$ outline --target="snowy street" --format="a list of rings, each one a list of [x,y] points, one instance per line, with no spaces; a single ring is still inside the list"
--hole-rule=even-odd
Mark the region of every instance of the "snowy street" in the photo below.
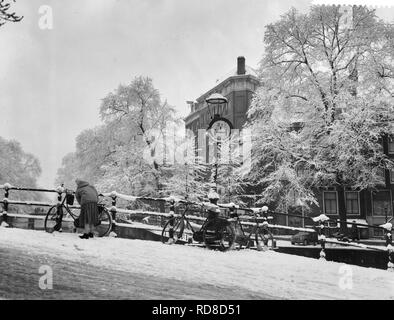
[[[221,253],[201,248],[175,245],[171,246],[157,242],[111,238],[102,238],[90,240],[81,240],[74,234],[61,233],[51,234],[39,231],[0,228],[0,298],[7,299],[249,299],[394,299],[394,278],[392,273],[382,270],[351,266],[352,278],[352,289],[341,289],[339,284],[342,276],[341,269],[342,264],[271,252],[259,252],[250,250]],[[39,288],[39,268],[43,265],[49,265],[53,271],[53,289],[43,290]]]

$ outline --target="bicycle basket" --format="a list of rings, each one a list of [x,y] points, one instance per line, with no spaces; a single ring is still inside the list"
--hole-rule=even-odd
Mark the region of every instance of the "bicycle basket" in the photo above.
[[[71,193],[66,193],[66,201],[67,205],[73,205],[74,203],[74,195]]]
[[[82,225],[79,217],[77,217],[74,221],[74,226],[77,228],[83,228],[83,227]]]
[[[100,214],[104,211],[105,205],[105,204],[98,203],[97,207],[98,209],[98,213]]]
[[[203,231],[196,231],[193,235],[193,240],[197,242],[203,242]]]

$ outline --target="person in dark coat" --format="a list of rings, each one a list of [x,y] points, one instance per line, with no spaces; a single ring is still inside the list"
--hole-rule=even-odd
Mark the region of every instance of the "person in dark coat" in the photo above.
[[[76,179],[77,189],[75,193],[76,200],[77,200],[81,207],[79,222],[80,220],[80,225],[84,230],[84,234],[79,237],[82,239],[87,239],[93,237],[94,228],[98,223],[98,193],[94,186],[91,185],[87,182],[80,179]]]

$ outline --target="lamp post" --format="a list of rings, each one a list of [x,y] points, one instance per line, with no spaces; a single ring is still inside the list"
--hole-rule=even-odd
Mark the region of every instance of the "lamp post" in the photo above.
[[[205,100],[207,104],[208,110],[211,120],[207,129],[208,137],[212,139],[215,144],[216,153],[215,156],[215,170],[214,177],[215,191],[217,191],[217,182],[218,174],[219,158],[221,150],[221,145],[224,139],[230,138],[231,133],[232,125],[230,121],[226,119],[221,116],[222,111],[221,106],[228,104],[228,99],[222,95],[218,93],[213,93]]]
[[[384,208],[385,214],[385,221],[387,224],[388,220],[388,208],[386,207]]]

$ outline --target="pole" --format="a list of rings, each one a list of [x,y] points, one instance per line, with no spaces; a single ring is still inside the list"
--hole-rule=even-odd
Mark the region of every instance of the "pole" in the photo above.
[[[394,249],[392,245],[392,225],[391,223],[387,223],[383,226],[385,229],[386,247],[387,247],[388,255],[388,259],[387,270],[391,272],[394,272]]]
[[[114,232],[115,232],[116,226],[116,215],[117,211],[116,204],[116,199],[117,199],[116,195],[111,195],[112,201],[112,207],[110,209],[111,214],[112,218],[112,226],[111,231]]]
[[[62,210],[62,194],[64,190],[63,185],[63,183],[58,189],[57,203],[56,206],[56,217],[55,222],[56,220],[56,225],[54,226],[53,231],[57,231],[61,232],[62,230],[63,208]],[[74,230],[75,231],[76,231],[75,227]]]
[[[326,215],[322,214],[320,216],[313,218],[313,221],[317,223],[318,225],[316,226],[318,234],[318,241],[320,242],[321,246],[320,256],[319,259],[322,260],[326,260],[325,247],[326,240],[325,233],[325,227],[324,225],[326,221],[329,221],[329,219]]]
[[[218,165],[217,160],[216,158],[215,169],[214,181],[215,185],[215,192],[219,191],[217,189],[217,183],[218,169]]]
[[[321,250],[319,259],[322,260],[326,260],[325,247],[325,242],[324,221],[320,221],[319,230],[319,239],[321,246]]]
[[[173,227],[174,229],[174,224],[175,218],[174,220],[175,212],[175,201],[173,200],[171,201],[170,212],[170,219],[169,238],[169,243],[174,243],[174,232]]]
[[[4,193],[3,207],[4,211],[3,209],[2,222],[2,224],[7,227],[8,226],[7,219],[8,208],[9,202],[8,204],[9,190],[9,185],[7,184],[4,185],[5,195]]]

